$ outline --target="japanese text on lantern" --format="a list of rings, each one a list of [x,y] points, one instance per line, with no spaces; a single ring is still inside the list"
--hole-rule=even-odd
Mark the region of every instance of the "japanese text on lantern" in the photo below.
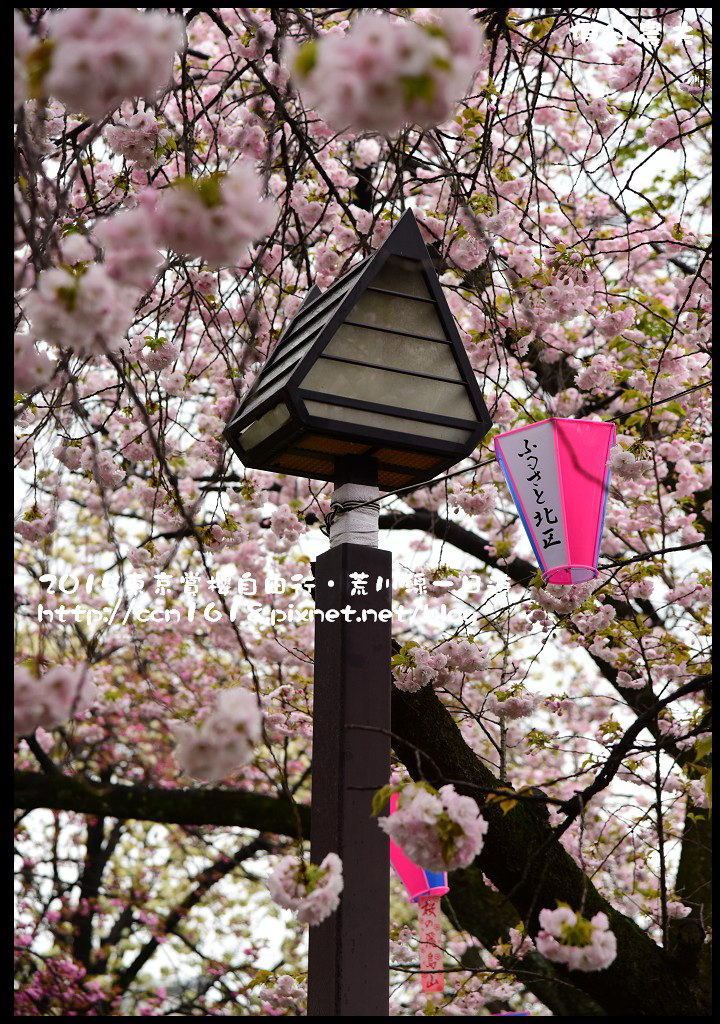
[[[561,545],[562,541],[556,538],[554,527],[558,524],[559,520],[555,510],[546,498],[540,465],[540,459],[532,450],[538,448],[538,443],[531,443],[529,439],[524,437],[524,448],[517,453],[517,458],[523,462],[522,472],[529,472],[530,476],[525,476],[526,482],[532,485],[532,493],[534,497],[534,508],[530,509],[535,527],[545,550],[557,545]]]

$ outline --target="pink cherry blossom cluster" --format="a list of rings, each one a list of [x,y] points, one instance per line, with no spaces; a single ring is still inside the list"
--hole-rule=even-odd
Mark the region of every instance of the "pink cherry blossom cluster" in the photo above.
[[[47,671],[38,680],[24,665],[16,665],[14,672],[14,732],[21,737],[30,734],[40,727],[47,730],[52,730],[88,708],[97,697],[97,688],[88,674],[86,666],[56,666]]]
[[[522,927],[518,929],[514,928],[510,928],[508,932],[510,948],[512,955],[520,959],[524,958],[525,953],[533,949],[534,945],[533,940],[523,932]]]
[[[549,960],[566,965],[569,969],[587,972],[605,970],[616,958],[616,937],[610,929],[607,916],[602,911],[595,914],[589,921],[566,906],[560,906],[556,910],[544,909],[540,911],[539,918],[541,929],[535,940],[538,951]]]
[[[199,728],[185,722],[175,721],[169,723],[170,728],[177,741],[175,756],[178,765],[191,777],[210,782],[221,781],[236,769],[248,762],[261,735],[262,716],[254,694],[238,686],[221,693],[217,699],[215,709]]]
[[[62,1009],[62,1016],[103,1015],[108,1007],[108,997],[100,981],[94,978],[88,978],[86,968],[66,954],[57,951],[54,955],[46,955],[41,958],[33,957],[30,961],[36,960],[29,972],[31,979],[30,984],[15,991],[14,1016],[35,1016],[39,1005],[51,1005]],[[16,958],[21,961],[22,953],[31,943],[33,937],[25,933],[15,936]],[[29,970],[27,966],[21,965],[22,974]]]
[[[609,604],[601,604],[598,608],[591,612],[578,612],[572,616],[572,620],[584,635],[603,631],[607,629],[616,618],[617,614],[615,608]],[[649,595],[637,595],[629,595],[630,596],[647,596]]]
[[[473,799],[457,793],[452,785],[445,785],[438,791],[426,784],[408,783],[400,792],[397,808],[393,814],[378,819],[378,824],[407,855],[411,860],[426,870],[441,871],[468,866],[481,851],[488,825]]]
[[[601,319],[597,319],[595,323],[596,328],[603,337],[608,339],[612,339],[618,336],[625,330],[633,325],[635,321],[635,312],[630,306],[626,308],[610,312]]]
[[[621,478],[632,480],[641,479],[653,465],[653,460],[637,458],[630,452],[624,449],[619,445],[615,445],[611,450],[608,459],[608,465],[611,471]]]
[[[447,120],[471,83],[483,41],[483,32],[477,23],[464,8],[435,8],[412,20],[391,19],[379,14],[363,14],[356,18],[346,34],[330,33],[300,48],[295,45],[288,47],[286,57],[293,76],[300,83],[305,98],[333,128],[392,134],[410,122],[429,128]]]
[[[407,692],[415,692],[430,683],[451,688],[461,681],[463,675],[486,668],[489,664],[486,648],[478,645],[469,640],[452,640],[431,651],[418,645],[409,647],[393,667],[393,681],[398,688]]]
[[[153,221],[157,237],[164,246],[191,257],[204,259],[213,268],[236,265],[252,242],[269,232],[274,222],[276,207],[274,200],[261,197],[260,182],[252,162],[244,160],[234,164],[226,174],[193,180],[181,177],[159,195],[153,211]]]
[[[158,371],[170,366],[177,358],[180,351],[179,346],[165,339],[161,344],[144,348],[141,354],[143,363],[151,370]]]
[[[55,96],[72,111],[81,112],[98,121],[128,97],[151,97],[168,82],[172,72],[174,53],[184,45],[184,23],[182,18],[154,12],[142,13],[135,8],[68,8],[52,14],[48,23],[48,38],[52,46],[50,67],[43,84],[46,93]]]
[[[52,267],[42,271],[33,290],[26,297],[23,310],[31,325],[31,336],[59,346],[67,346],[82,356],[116,350],[122,344],[138,298],[138,293],[151,285],[161,258],[158,246],[162,244],[216,265],[236,262],[251,242],[269,229],[274,213],[274,203],[260,197],[254,172],[248,164],[236,164],[228,174],[214,179],[208,189],[203,182],[180,181],[160,194],[150,191],[143,194],[138,208],[125,210],[99,223],[94,234],[105,253],[105,263],[86,263],[95,254],[86,238],[73,235],[63,242],[63,256],[69,266]],[[32,356],[26,351],[20,370],[32,378]]]
[[[453,493],[452,503],[470,515],[481,516],[499,507],[500,501],[498,490],[494,484],[488,484],[476,489],[470,487],[460,488]]]
[[[159,122],[151,111],[143,110],[137,112],[113,125],[109,125],[105,130],[105,136],[111,150],[144,169],[149,169],[157,165],[159,152],[171,137],[169,132]]]
[[[624,59],[620,59],[606,71],[606,83],[612,89],[622,92],[632,87],[637,89],[637,81],[643,66],[642,58],[635,54],[628,54]],[[618,50],[616,56],[621,55]]]
[[[392,938],[393,930],[391,928],[390,953],[390,961],[396,963],[407,963],[411,962],[413,955],[410,943],[414,943],[417,939],[417,935],[409,925],[405,924],[397,931],[397,938]]]
[[[705,779],[698,779],[690,782],[688,786],[688,793],[689,799],[696,808],[707,808],[709,805],[709,794]]]
[[[398,689],[408,692],[415,692],[436,679],[440,671],[446,667],[447,659],[439,650],[431,651],[418,646],[413,648],[408,653],[406,663],[395,666],[393,672],[393,680]]]
[[[96,452],[92,446],[87,446],[82,453],[79,465],[87,472],[91,473],[95,479],[102,487],[114,490],[124,481],[126,474],[116,462],[109,451]]]
[[[607,99],[603,98],[596,98],[589,102],[579,101],[578,106],[579,110],[589,121],[594,122],[601,135],[609,135],[617,125],[619,119],[613,115],[609,108]]]
[[[656,119],[648,129],[645,135],[645,140],[649,145],[670,150],[676,150],[680,148],[681,142],[682,128],[676,116],[672,115],[667,117]]]
[[[613,382],[618,365],[614,357],[602,353],[593,356],[588,366],[584,368],[577,374],[576,381],[577,387],[582,390],[591,390],[595,389],[606,390]]]
[[[132,316],[134,304],[132,296],[123,288],[119,288],[103,265],[93,264],[74,271],[59,267],[51,267],[42,271],[38,277],[36,286],[25,299],[24,312],[30,323],[32,337],[59,346],[67,346],[82,356],[116,350],[122,342]]]
[[[668,916],[677,919],[681,919],[691,914],[692,908],[676,900],[669,900],[666,904]]]
[[[592,593],[595,585],[592,580],[585,583],[570,585],[557,585],[551,584],[543,588],[530,588],[531,597],[544,609],[563,615],[573,612],[583,604]]]
[[[23,518],[16,521],[14,526],[15,532],[27,540],[33,542],[39,541],[50,533],[54,531],[56,524],[56,516],[52,508],[46,508],[35,504]]]
[[[450,250],[450,255],[455,264],[463,270],[469,270],[478,267],[486,260],[488,251],[487,246],[481,241],[470,235],[465,235],[452,243]]]
[[[343,887],[342,863],[337,854],[330,852],[319,866],[304,864],[296,855],[287,855],[283,857],[267,880],[267,886],[273,900],[280,906],[295,912],[298,920],[311,926],[319,924],[337,909]]]
[[[442,645],[442,651],[446,659],[447,669],[465,674],[475,672],[487,668],[489,664],[487,648],[467,639],[461,640],[450,640]]]
[[[27,392],[48,382],[52,377],[56,366],[43,351],[39,353],[31,336],[21,332],[16,332],[14,336],[14,387],[17,392]]]
[[[689,749],[695,745],[697,737],[687,735],[691,728],[686,722],[675,720],[667,709],[658,717],[658,728],[659,732],[666,736],[673,738],[678,749]]]
[[[515,720],[530,715],[536,707],[537,698],[522,687],[516,687],[510,693],[498,688],[487,695],[484,706],[486,711],[493,713],[503,720]]]
[[[287,541],[293,543],[297,538],[305,529],[304,525],[292,510],[288,504],[281,504],[273,513],[271,519],[271,529],[273,533],[278,539]]]
[[[278,977],[274,984],[261,988],[258,994],[264,1015],[272,1016],[285,1015],[301,1015],[307,998],[307,991],[304,985],[298,984],[290,974],[283,974]]]
[[[617,672],[616,681],[618,686],[630,689],[638,689],[642,688],[647,684],[647,680],[641,676],[639,677],[631,676],[627,671],[621,670]]]
[[[119,284],[144,290],[152,284],[157,268],[162,260],[151,219],[141,206],[134,209],[127,209],[99,222],[93,235],[104,251],[104,267],[108,275]]]
[[[592,302],[592,288],[566,281],[561,284],[551,284],[542,288],[539,297],[542,304],[533,305],[532,313],[537,324],[552,324],[565,322],[573,319],[586,311]]]

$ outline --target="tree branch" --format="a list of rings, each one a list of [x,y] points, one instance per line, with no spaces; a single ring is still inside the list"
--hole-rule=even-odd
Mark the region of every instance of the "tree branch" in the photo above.
[[[617,911],[603,898],[570,855],[555,838],[545,809],[530,803],[520,803],[506,814],[495,804],[482,808],[490,826],[476,865],[513,904],[521,914],[531,935],[537,934],[539,909],[556,906],[561,900],[589,917],[600,911],[606,914],[617,941],[617,958],[605,971],[594,973],[568,972],[557,966],[557,977],[571,983],[604,1008],[608,1015],[705,1016],[709,1010],[702,996],[693,992],[685,976],[673,959],[631,920]],[[477,800],[477,787],[498,786],[498,781],[466,744],[451,716],[430,686],[414,694],[392,688],[393,731],[403,740],[394,739],[393,747],[414,779],[424,778],[437,787],[451,780],[458,792]]]
[[[632,749],[635,741],[640,732],[651,725],[659,712],[673,702],[683,697],[707,688],[712,680],[712,675],[700,675],[655,704],[638,717],[621,738],[611,749],[607,760],[593,782],[581,792],[577,793],[561,806],[561,810],[568,815],[568,820],[563,825],[563,830],[580,814],[591,798],[609,785],[624,759]]]
[[[299,818],[303,836],[309,836],[310,820],[309,807],[279,798],[240,790],[208,789],[179,789],[167,790],[115,784],[101,785],[70,777],[21,771],[15,773],[15,806],[27,811],[40,807],[122,819],[144,820],[167,824],[235,826],[297,838],[297,822]]]

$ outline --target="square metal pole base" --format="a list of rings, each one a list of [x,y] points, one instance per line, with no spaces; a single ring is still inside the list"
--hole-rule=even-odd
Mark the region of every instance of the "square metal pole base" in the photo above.
[[[389,1016],[389,840],[370,813],[373,793],[389,781],[390,764],[391,552],[356,544],[342,544],[320,555],[315,563],[315,603],[318,610],[338,610],[334,622],[316,618],[312,779],[311,858],[316,865],[332,850],[342,858],[344,885],[338,910],[318,926],[310,927],[308,1016]],[[366,594],[353,594],[349,573],[367,573]],[[384,621],[375,621],[375,613],[385,611]],[[365,609],[368,613],[366,621],[356,621]],[[378,577],[382,582],[381,590],[376,589]]]

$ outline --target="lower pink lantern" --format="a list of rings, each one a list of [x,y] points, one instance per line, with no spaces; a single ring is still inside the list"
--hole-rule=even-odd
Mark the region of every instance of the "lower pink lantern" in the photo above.
[[[427,871],[414,864],[398,845],[390,840],[390,861],[405,886],[411,901],[418,904],[418,927],[420,947],[421,984],[424,992],[442,992],[444,988],[442,941],[442,925],[440,905],[441,897],[449,892],[446,873]],[[393,794],[390,799],[391,813],[396,810],[399,794]]]
[[[609,482],[608,456],[615,439],[615,424],[598,421],[551,418],[495,436],[494,443],[496,454],[546,583],[576,585],[596,578]]]

